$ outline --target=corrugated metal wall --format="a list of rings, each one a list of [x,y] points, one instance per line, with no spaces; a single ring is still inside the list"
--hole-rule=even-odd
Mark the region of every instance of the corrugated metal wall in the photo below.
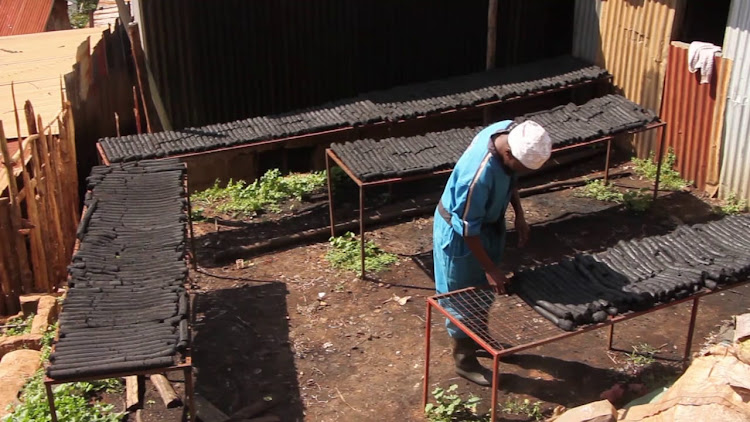
[[[724,198],[731,192],[737,193],[740,197],[750,200],[750,106],[749,102],[750,92],[750,0],[733,0],[731,6],[723,49],[724,57],[734,60],[726,106],[720,193]]]
[[[173,127],[197,126],[286,111],[393,86],[478,71],[484,69],[486,46],[487,1],[458,2],[446,0],[375,1],[371,0],[225,0],[221,1],[189,0],[140,0],[138,6],[146,53]],[[573,0],[550,2],[546,0],[513,0],[501,2],[498,25],[497,66],[529,61],[570,52],[573,23]]]
[[[623,95],[645,107],[655,110],[660,109],[668,50],[676,14],[680,13],[684,5],[684,0],[608,0],[603,2],[600,26],[603,60],[600,64],[614,75],[614,84],[621,89]],[[639,156],[644,157],[653,149],[654,131],[645,135],[640,135],[634,144],[635,150]]]
[[[572,54],[577,57],[596,63],[600,61],[602,56],[601,49],[600,21],[602,4],[602,0],[575,0],[575,10]]]
[[[688,44],[680,42],[672,42],[669,51],[662,106],[660,116],[667,124],[666,144],[674,149],[677,159],[677,169],[683,178],[693,181],[698,188],[703,190],[718,183],[718,173],[720,157],[718,153],[721,140],[721,127],[723,120],[721,110],[717,105],[726,101],[726,90],[730,64],[726,59],[716,56],[714,70],[709,84],[700,84],[700,72],[690,73],[687,66]]]

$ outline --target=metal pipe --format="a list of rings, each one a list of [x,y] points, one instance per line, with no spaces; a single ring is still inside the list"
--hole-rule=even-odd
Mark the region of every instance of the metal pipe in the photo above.
[[[487,41],[486,64],[486,69],[491,69],[495,67],[496,57],[497,21],[498,9],[498,0],[489,0],[487,23]]]
[[[497,413],[497,397],[499,385],[499,355],[495,354],[493,358],[493,378],[492,382],[491,405],[491,421],[494,422],[496,421]]]
[[[360,241],[361,275],[360,279],[365,279],[365,244],[364,221],[364,186],[359,186],[359,207],[360,237],[361,243]]]
[[[50,384],[45,384],[45,388],[46,390],[49,407],[50,408],[51,422],[58,422],[54,400],[54,395],[52,389],[52,385]]]
[[[196,410],[194,400],[194,388],[192,374],[192,366],[189,366],[184,369],[185,391],[186,397],[186,401],[188,405],[189,411],[189,422],[196,422]]]
[[[691,312],[691,317],[688,329],[686,344],[683,360],[683,365],[687,365],[690,356],[690,352],[693,338],[695,325],[697,317],[697,313],[700,297],[699,295],[693,299],[693,302]]]
[[[425,338],[425,366],[424,370],[423,393],[423,409],[425,408],[428,402],[429,382],[430,351],[431,333],[431,325],[432,307],[429,301],[427,301],[426,319]]]
[[[327,180],[328,191],[329,213],[329,219],[330,223],[331,237],[335,237],[335,227],[333,197],[332,191],[331,172],[329,152],[330,150],[326,148],[325,156],[325,160]]]
[[[660,129],[660,139],[658,151],[657,167],[657,171],[655,179],[654,187],[653,200],[655,201],[657,198],[660,179],[660,176],[663,158],[665,140],[666,132],[666,122]]]
[[[610,162],[611,154],[612,142],[612,138],[610,137],[607,142],[607,147],[605,164],[604,175],[604,184],[606,185],[608,182],[609,176]]]
[[[613,350],[612,349],[614,334],[614,328],[615,324],[614,323],[609,326],[608,342],[608,346],[607,349],[609,350]]]

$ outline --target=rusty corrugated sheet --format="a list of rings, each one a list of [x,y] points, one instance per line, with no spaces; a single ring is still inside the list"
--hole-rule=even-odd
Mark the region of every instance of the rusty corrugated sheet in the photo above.
[[[666,72],[666,63],[675,17],[684,8],[684,0],[608,0],[603,2],[600,28],[602,47],[601,61],[597,63],[607,69],[614,77],[613,83],[622,90],[622,94],[637,103],[652,110],[660,110],[664,79]],[[652,131],[638,136],[634,144],[635,152],[643,158],[653,148],[655,133]]]
[[[724,136],[722,147],[723,152],[721,174],[720,196],[725,197],[731,193],[735,193],[741,198],[750,200],[750,41],[750,0],[732,0],[723,48],[724,56],[734,60],[727,97],[725,117]]]
[[[700,72],[690,73],[687,66],[688,44],[680,42],[674,42],[670,45],[661,112],[661,117],[667,124],[666,144],[674,149],[677,159],[676,168],[684,179],[692,180],[699,189],[706,190],[707,185],[715,185],[718,178],[719,158],[717,154],[720,138],[721,114],[717,115],[722,110],[716,105],[724,102],[726,97],[727,61],[719,56],[715,58],[714,70],[709,84],[700,84]]]
[[[471,2],[412,0],[405,2],[387,2],[371,0],[267,0],[210,2],[197,0],[140,0],[136,7],[149,64],[173,127],[198,126],[302,108],[389,87],[479,71],[484,68],[486,47],[487,0]],[[513,0],[500,3],[497,51],[498,65],[525,62],[570,52],[574,0]]]
[[[18,35],[31,33],[44,32],[55,0],[0,0],[0,36]]]
[[[593,63],[600,61],[601,53],[600,19],[601,15],[602,0],[575,0],[575,6],[574,29],[573,38],[572,55],[589,61]]]

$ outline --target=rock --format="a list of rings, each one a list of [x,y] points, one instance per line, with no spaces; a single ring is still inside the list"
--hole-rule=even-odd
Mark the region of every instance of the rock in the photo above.
[[[41,348],[41,342],[42,336],[37,334],[25,334],[23,335],[5,337],[0,337],[0,358],[9,353],[15,350],[25,349],[40,350]]]
[[[45,333],[49,325],[54,323],[57,319],[59,311],[59,307],[56,296],[42,296],[39,300],[37,308],[37,312],[33,320],[31,330],[31,334],[38,334],[40,335]]]
[[[41,352],[33,350],[16,350],[5,355],[0,361],[0,419],[10,413],[7,409],[8,405],[13,404],[18,402],[17,397],[19,392],[28,380],[36,371],[40,366],[40,358]]]
[[[554,420],[556,422],[613,422],[617,421],[617,412],[613,405],[608,400],[603,400],[591,403],[570,409]]]

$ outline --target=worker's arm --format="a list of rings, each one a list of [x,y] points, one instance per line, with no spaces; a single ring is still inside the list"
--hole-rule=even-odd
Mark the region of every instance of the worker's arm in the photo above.
[[[518,235],[518,246],[523,247],[527,244],[529,237],[530,229],[525,219],[524,212],[521,204],[520,197],[517,186],[515,186],[512,190],[510,201],[515,213],[515,229]]]
[[[494,263],[487,253],[482,243],[480,236],[468,236],[463,239],[473,254],[477,259],[485,272],[488,280],[492,286],[494,286],[499,294],[506,294],[506,287],[507,279],[497,266]]]

